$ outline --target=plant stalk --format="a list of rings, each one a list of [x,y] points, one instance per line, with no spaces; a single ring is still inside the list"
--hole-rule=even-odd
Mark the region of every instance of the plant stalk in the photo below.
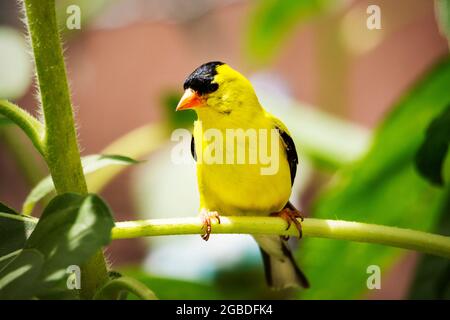
[[[59,33],[56,19],[55,0],[24,0],[26,17],[35,62],[39,92],[45,123],[45,130],[43,142],[44,147],[44,156],[53,180],[57,193],[72,192],[82,194],[87,194],[87,185],[83,174],[75,129],[73,113]],[[82,269],[81,297],[87,299],[93,298],[96,289],[102,286],[108,278],[106,265],[103,254],[99,251]]]
[[[307,236],[361,242],[381,244],[435,255],[450,258],[450,237],[413,230],[387,226],[347,221],[306,218],[302,223],[303,236]],[[159,219],[136,221],[117,222],[112,231],[112,239],[125,239],[150,236],[194,234],[203,234],[202,223],[199,218],[172,218],[170,219]],[[255,234],[266,234],[298,236],[298,231],[292,226],[286,231],[286,223],[282,218],[266,217],[249,217],[220,217],[220,224],[214,223],[212,229],[212,233]]]
[[[45,129],[41,122],[40,122],[26,111],[18,106],[6,100],[2,99],[0,101],[0,113],[12,121],[23,130],[30,139],[35,147],[42,156],[45,156],[44,147],[42,139]]]
[[[450,237],[426,232],[402,228],[348,221],[307,218],[302,223],[303,236],[305,236],[379,244],[422,252],[444,257],[450,259]],[[117,222],[112,230],[112,239],[116,240],[153,236],[203,234],[202,222],[199,218],[193,217],[183,218],[157,219]],[[298,236],[297,228],[293,227],[286,229],[286,223],[283,219],[274,217],[230,217],[220,216],[221,224],[213,223],[212,233],[217,234],[257,234]],[[0,213],[5,218],[15,219],[25,222],[37,224],[37,218],[6,213]]]

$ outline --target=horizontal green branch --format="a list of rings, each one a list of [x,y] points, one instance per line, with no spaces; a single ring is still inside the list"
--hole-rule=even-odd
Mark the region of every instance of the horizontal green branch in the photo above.
[[[43,141],[45,132],[45,128],[43,124],[30,114],[26,111],[18,106],[6,100],[0,100],[0,114],[4,116],[12,121],[21,128],[30,139],[38,151],[44,156],[44,146]]]
[[[380,244],[395,247],[412,250],[435,255],[450,258],[450,237],[419,231],[394,227],[347,221],[306,218],[302,223],[304,236]],[[112,230],[112,240],[153,236],[199,234],[203,233],[201,220],[195,217],[183,218],[158,219],[118,222]],[[274,217],[229,217],[221,216],[221,224],[213,222],[212,233],[219,234],[268,234],[297,236],[297,231],[293,226],[286,231],[286,223],[283,219]],[[37,218],[0,212],[0,217],[14,219],[28,223],[35,224],[39,222]]]
[[[450,237],[419,231],[394,227],[347,221],[306,218],[302,223],[303,229],[303,236],[326,238],[379,244],[422,252],[439,256],[450,258]],[[150,236],[197,234],[202,234],[202,224],[199,218],[174,218],[170,219],[161,219],[134,221],[118,222],[112,231],[112,239],[125,239]],[[270,217],[221,217],[221,224],[213,224],[212,233],[249,234],[297,235],[297,230],[293,227],[286,231],[286,222],[280,218]]]

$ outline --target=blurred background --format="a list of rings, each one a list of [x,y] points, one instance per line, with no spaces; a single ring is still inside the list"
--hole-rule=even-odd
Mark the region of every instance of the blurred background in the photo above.
[[[247,76],[253,83],[263,105],[287,124],[294,136],[301,160],[292,200],[309,216],[370,222],[433,231],[447,209],[448,191],[430,185],[418,175],[411,160],[423,137],[423,132],[438,109],[410,113],[408,102],[416,97],[410,88],[441,60],[441,69],[447,68],[448,42],[440,29],[435,1],[426,0],[317,0],[313,1],[183,0],[58,0],[57,5],[82,154],[119,154],[146,161],[130,167],[112,166],[89,176],[90,190],[101,194],[111,206],[117,221],[197,215],[198,205],[194,163],[174,164],[170,158],[175,142],[169,140],[172,130],[182,127],[190,129],[195,114],[174,112],[186,76],[201,64],[213,60],[224,61]],[[180,236],[114,241],[106,251],[113,268],[142,279],[160,298],[340,298],[401,299],[413,297],[436,298],[432,280],[421,278],[421,257],[417,254],[380,246],[321,239],[306,239],[299,244],[293,242],[299,262],[311,279],[313,289],[303,292],[273,292],[266,289],[258,248],[249,235],[213,235],[207,244],[197,236]],[[33,114],[38,115],[32,64],[17,1],[1,1],[0,6],[0,97],[13,100]],[[21,131],[11,125],[0,126],[0,199],[19,209],[31,188],[48,173],[44,164]],[[380,265],[383,285],[380,290],[368,290],[366,284],[368,265]],[[366,23],[371,14],[366,11],[371,4],[381,8],[381,29],[369,30]],[[74,13],[66,8],[74,4],[80,7],[81,29],[68,30],[66,22]],[[445,286],[439,293],[450,294],[449,277],[437,281]],[[434,101],[449,101],[447,92],[439,91],[445,96]],[[437,262],[432,270],[446,269]],[[395,115],[387,116],[394,108],[400,109]],[[428,97],[417,97],[424,104]],[[39,206],[33,214],[39,215]]]

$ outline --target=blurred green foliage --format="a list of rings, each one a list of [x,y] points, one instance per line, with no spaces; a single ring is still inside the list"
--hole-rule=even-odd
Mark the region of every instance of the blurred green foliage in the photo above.
[[[268,288],[265,282],[262,265],[256,265],[250,261],[245,260],[230,268],[226,268],[218,270],[212,282],[204,282],[181,280],[154,276],[143,270],[135,267],[124,268],[120,270],[121,274],[134,278],[145,284],[155,292],[156,296],[161,299],[203,299],[207,300],[222,299],[231,299],[235,300],[244,299],[282,299],[293,298],[295,291],[291,290],[276,291]],[[237,288],[245,288],[245,290],[241,290]]]
[[[444,184],[443,169],[444,161],[447,154],[450,142],[450,104],[446,109],[433,120],[429,126],[426,133],[426,138],[419,150],[416,157],[416,165],[419,172],[426,178],[433,183],[441,186]]]
[[[128,157],[123,156],[119,155],[90,155],[82,158],[83,173],[86,175],[93,173],[106,167],[111,166],[117,165],[126,166],[139,163],[137,161]],[[36,204],[50,193],[55,191],[54,183],[50,175],[48,175],[39,182],[31,191],[25,200],[22,211],[23,214],[31,214]]]
[[[441,257],[426,255],[419,262],[415,277],[412,287],[410,291],[409,298],[414,299],[450,299],[450,260]],[[447,198],[442,212],[443,214],[438,224],[437,232],[444,235],[450,236],[450,190],[447,190]]]
[[[161,106],[163,107],[165,115],[168,120],[169,125],[171,130],[179,128],[192,128],[193,123],[196,119],[196,115],[194,111],[191,110],[187,112],[174,112],[180,100],[181,96],[179,90],[169,90],[162,95],[161,102]]]
[[[298,24],[308,21],[311,18],[324,12],[332,7],[340,4],[341,0],[286,0],[282,1],[274,0],[263,0],[258,2],[251,16],[248,30],[248,34],[245,39],[245,43],[247,50],[253,58],[265,62],[275,54],[282,43],[294,29]]]
[[[172,299],[176,300],[181,299],[183,300],[198,299],[212,300],[217,299],[225,299],[226,297],[216,290],[214,286],[210,284],[165,278],[153,276],[147,272],[135,267],[128,268],[124,268],[120,270],[120,274],[134,278],[148,286],[156,295],[160,299]],[[136,299],[131,294],[129,299]]]
[[[315,217],[367,222],[424,230],[432,230],[444,210],[444,201],[448,198],[448,194],[442,190],[433,187],[419,175],[415,168],[414,161],[416,153],[424,138],[426,129],[431,121],[446,108],[450,101],[450,92],[447,87],[450,82],[450,59],[447,57],[430,72],[404,96],[377,128],[373,144],[368,154],[352,166],[343,170],[330,188],[316,199],[313,213]],[[299,294],[303,298],[340,299],[358,298],[367,291],[366,282],[367,277],[366,270],[369,265],[379,265],[384,277],[391,266],[401,255],[401,251],[383,246],[317,239],[306,239],[297,254],[300,264],[305,266],[306,273],[310,278],[312,288]]]
[[[437,20],[438,20],[441,33],[448,39],[450,39],[450,0],[435,0],[436,12]]]
[[[264,269],[261,258],[261,263],[257,264],[254,263],[251,258],[247,258],[235,265],[221,268],[217,271],[214,277],[214,286],[228,299],[246,300],[251,299],[259,299],[263,300],[272,299],[291,299],[295,297],[295,290],[290,289],[286,290],[274,290],[268,287],[265,280]],[[240,290],[236,288],[245,288],[245,290]]]
[[[23,248],[28,235],[31,233],[35,226],[34,222],[27,219],[23,220],[19,219],[13,219],[21,216],[13,209],[0,202],[0,270],[16,256],[12,253],[19,249]]]

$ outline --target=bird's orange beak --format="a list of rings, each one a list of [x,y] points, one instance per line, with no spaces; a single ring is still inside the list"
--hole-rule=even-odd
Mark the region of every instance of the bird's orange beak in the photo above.
[[[176,111],[191,109],[202,106],[203,104],[203,100],[198,94],[198,93],[193,90],[189,88],[187,89],[186,89],[177,106]]]

